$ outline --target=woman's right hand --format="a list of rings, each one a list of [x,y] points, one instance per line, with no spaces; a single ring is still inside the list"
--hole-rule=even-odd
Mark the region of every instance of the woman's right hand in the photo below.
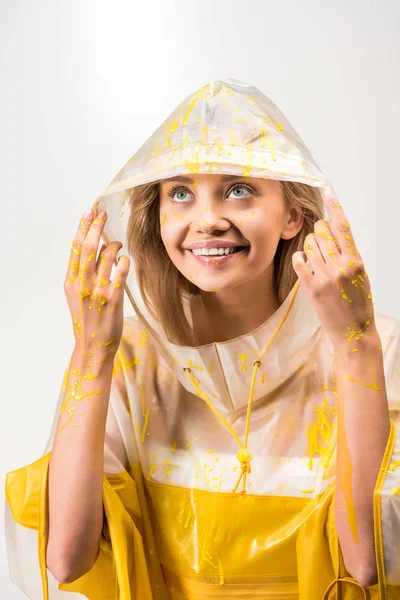
[[[73,241],[67,274],[64,285],[64,289],[73,322],[76,347],[87,356],[94,356],[96,363],[115,355],[119,346],[123,328],[123,313],[124,287],[130,267],[130,259],[124,255],[120,257],[115,270],[113,281],[109,280],[117,252],[122,248],[122,243],[118,241],[111,242],[107,245],[103,244],[97,262],[96,257],[99,244],[107,216],[104,211],[100,212],[95,219],[93,214],[89,217],[85,215],[81,218],[78,230]]]

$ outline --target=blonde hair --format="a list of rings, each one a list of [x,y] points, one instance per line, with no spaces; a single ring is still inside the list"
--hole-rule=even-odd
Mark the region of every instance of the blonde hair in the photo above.
[[[170,342],[181,345],[190,346],[196,345],[193,330],[186,316],[183,302],[200,294],[200,289],[186,278],[176,267],[169,257],[161,237],[159,209],[159,182],[152,182],[127,190],[127,197],[130,207],[130,214],[127,231],[128,251],[134,260],[137,280],[144,301],[147,308],[160,324]],[[305,184],[294,182],[280,181],[284,197],[290,208],[294,208],[303,215],[303,226],[295,237],[288,240],[280,239],[274,259],[274,267],[275,283],[280,304],[284,301],[298,278],[292,266],[292,255],[295,251],[303,249],[306,236],[314,230],[314,225],[317,220],[324,218],[324,205],[320,190]]]

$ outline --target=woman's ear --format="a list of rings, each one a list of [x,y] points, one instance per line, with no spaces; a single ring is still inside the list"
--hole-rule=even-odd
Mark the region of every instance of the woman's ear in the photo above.
[[[302,228],[304,220],[302,212],[298,210],[293,206],[290,211],[283,229],[281,235],[281,239],[291,239],[295,237],[299,232]]]

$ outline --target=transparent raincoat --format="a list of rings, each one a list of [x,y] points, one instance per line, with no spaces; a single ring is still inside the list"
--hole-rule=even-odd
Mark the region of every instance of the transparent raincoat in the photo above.
[[[231,340],[192,347],[171,343],[141,297],[132,258],[125,290],[135,315],[125,316],[123,335],[114,363],[104,451],[103,505],[106,516],[97,561],[88,573],[71,584],[58,583],[45,568],[46,506],[48,465],[57,421],[67,391],[68,367],[64,375],[49,441],[41,458],[6,475],[6,538],[11,579],[30,599],[82,598],[116,600],[295,598],[303,600],[377,598],[400,598],[400,323],[396,318],[374,313],[382,345],[391,421],[390,435],[374,492],[375,545],[379,584],[364,589],[345,569],[334,520],[336,440],[336,387],[333,349],[299,280],[275,313],[256,330]],[[299,182],[326,189],[330,187],[304,144],[278,108],[254,86],[230,79],[207,84],[186,98],[127,163],[94,204],[108,213],[103,240],[120,240],[127,254],[126,232],[129,213],[125,192],[135,186],[186,173],[219,173]]]

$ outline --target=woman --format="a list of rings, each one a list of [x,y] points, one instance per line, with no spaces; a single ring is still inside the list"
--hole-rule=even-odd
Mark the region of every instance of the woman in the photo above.
[[[81,222],[73,243],[65,287],[77,341],[61,390],[52,433],[42,459],[7,475],[7,540],[12,580],[31,598],[56,598],[62,589],[72,597],[156,599],[251,598],[400,598],[400,540],[398,454],[400,450],[398,389],[400,357],[399,320],[374,312],[369,280],[344,213],[305,145],[276,106],[253,86],[229,79],[213,82],[187,97],[124,167]],[[136,314],[123,318],[124,289]],[[116,264],[116,254],[124,247],[129,253]],[[323,220],[323,196],[331,221]],[[105,242],[96,260],[101,236]]]

